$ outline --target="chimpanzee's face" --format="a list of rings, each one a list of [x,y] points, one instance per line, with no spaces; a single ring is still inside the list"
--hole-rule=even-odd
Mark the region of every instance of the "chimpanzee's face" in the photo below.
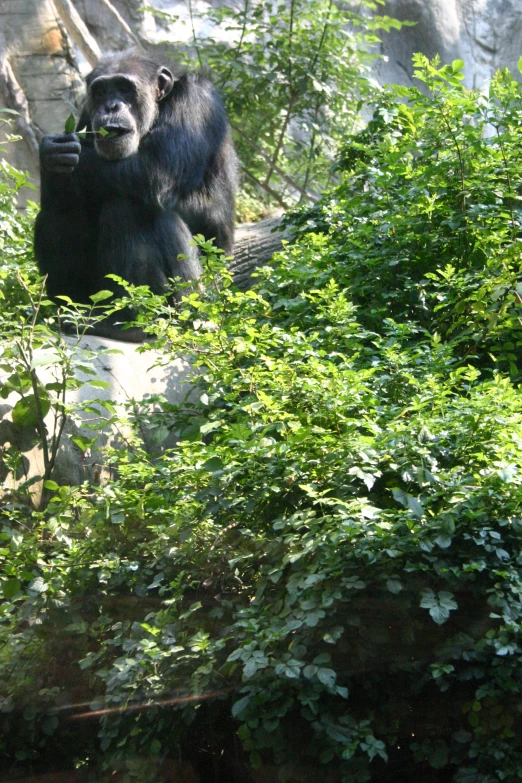
[[[167,68],[161,68],[153,83],[144,80],[143,75],[128,73],[102,74],[93,79],[88,86],[87,101],[87,109],[91,120],[92,130],[96,132],[95,141],[95,148],[99,156],[109,160],[117,160],[125,158],[137,152],[141,140],[150,130],[158,113],[158,102],[164,98],[172,88],[174,79]],[[101,128],[107,132],[100,135]]]

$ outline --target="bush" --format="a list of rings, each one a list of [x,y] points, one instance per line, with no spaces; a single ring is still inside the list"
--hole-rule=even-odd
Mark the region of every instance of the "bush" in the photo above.
[[[102,757],[109,769],[119,757],[172,755],[206,742],[220,771],[233,754],[231,735],[236,730],[252,769],[275,762],[281,780],[405,780],[491,783],[520,780],[521,599],[522,403],[519,391],[521,110],[519,85],[506,72],[498,74],[487,97],[461,87],[462,62],[442,67],[417,56],[417,74],[428,90],[398,89],[382,92],[372,122],[344,149],[340,184],[317,205],[292,217],[298,237],[262,275],[254,291],[236,292],[218,254],[207,243],[206,293],[188,292],[176,316],[158,325],[156,347],[194,357],[197,402],[155,413],[136,413],[161,432],[177,431],[180,446],[151,458],[138,445],[109,454],[118,474],[109,487],[57,487],[46,511],[32,514],[16,502],[4,510],[3,682],[8,682],[9,751],[20,758],[66,742],[70,726],[54,708],[64,673],[53,661],[65,644],[77,702],[88,698],[100,715],[100,750],[92,740],[76,751],[84,761]]]

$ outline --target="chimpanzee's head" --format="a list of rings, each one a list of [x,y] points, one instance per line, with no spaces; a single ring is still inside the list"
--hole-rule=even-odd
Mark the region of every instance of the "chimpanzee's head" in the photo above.
[[[158,104],[170,94],[176,80],[169,69],[146,57],[132,52],[125,52],[102,59],[86,79],[87,93],[85,108],[92,130],[97,132],[105,128],[107,135],[95,134],[95,147],[98,154],[107,160],[117,160],[130,156],[137,151],[141,140],[150,130],[158,114]]]

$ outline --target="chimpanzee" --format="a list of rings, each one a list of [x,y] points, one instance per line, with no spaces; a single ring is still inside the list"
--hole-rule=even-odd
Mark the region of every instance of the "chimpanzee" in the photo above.
[[[111,272],[136,285],[148,284],[154,293],[163,293],[170,278],[197,279],[202,269],[191,242],[193,234],[199,233],[211,239],[228,254],[232,253],[234,228],[234,199],[237,177],[237,161],[224,108],[208,77],[200,71],[174,73],[160,62],[131,50],[103,58],[86,78],[87,96],[76,130],[87,130],[83,140],[73,133],[45,136],[40,144],[41,172],[41,209],[35,225],[35,253],[41,273],[46,274],[49,296],[66,295],[76,302],[89,303],[89,296],[105,287],[123,293],[103,277]]]

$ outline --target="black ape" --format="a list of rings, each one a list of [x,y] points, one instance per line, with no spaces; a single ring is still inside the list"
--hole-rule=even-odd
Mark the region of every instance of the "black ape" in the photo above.
[[[74,134],[47,135],[41,142],[41,209],[35,226],[35,252],[41,272],[48,275],[47,286],[50,297],[63,294],[78,302],[89,302],[88,296],[111,285],[103,276],[113,272],[133,284],[148,284],[153,292],[162,293],[169,278],[196,279],[201,270],[197,255],[190,245],[191,235],[199,232],[230,254],[233,248],[234,202],[237,164],[225,111],[209,79],[201,73],[185,72],[175,75],[160,63],[129,51],[102,59],[86,80],[87,96],[77,129],[90,131],[82,141]]]

